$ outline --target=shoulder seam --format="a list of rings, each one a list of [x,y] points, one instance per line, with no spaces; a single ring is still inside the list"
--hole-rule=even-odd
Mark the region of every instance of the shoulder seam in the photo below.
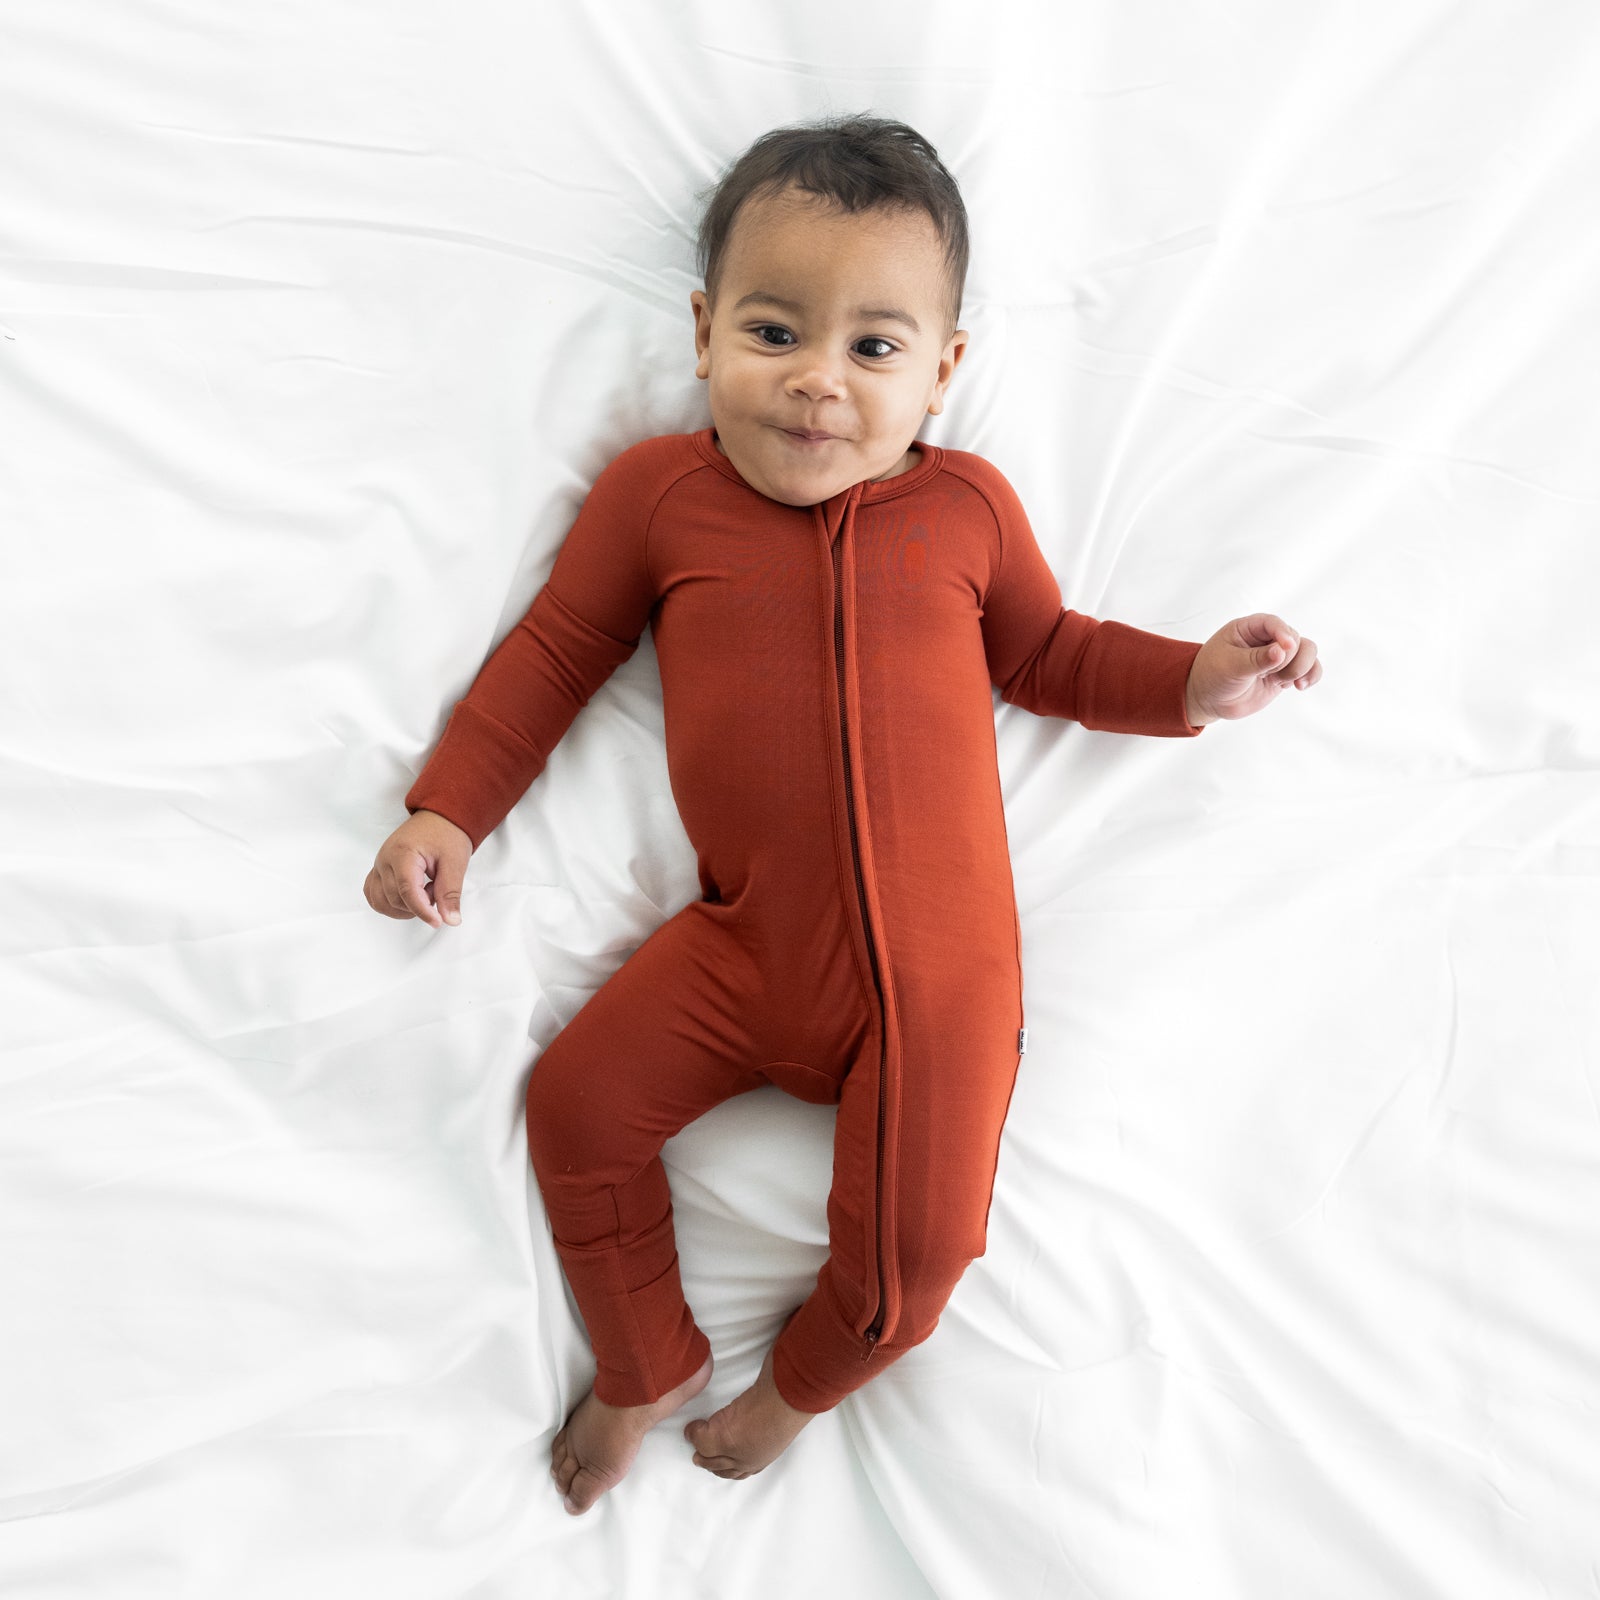
[[[981,480],[982,472],[975,472],[962,460],[955,459],[958,455],[972,458],[971,453],[946,451],[943,467],[969,486],[983,500],[994,522],[1000,555],[990,585],[991,590],[999,581],[1005,558],[1006,546],[1003,521],[987,487]],[[988,471],[998,471],[985,458],[976,457]]]
[[[659,599],[660,590],[658,582],[650,564],[650,536],[654,521],[667,494],[684,478],[699,470],[715,470],[700,459],[690,443],[688,449],[690,458],[681,462],[666,474],[646,517],[643,540],[643,551],[646,574],[652,589]],[[631,448],[636,450],[663,437],[678,440],[688,440],[688,435],[658,436],[648,440],[640,441]]]

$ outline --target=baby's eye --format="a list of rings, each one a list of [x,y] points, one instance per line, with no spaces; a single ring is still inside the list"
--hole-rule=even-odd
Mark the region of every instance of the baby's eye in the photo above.
[[[776,333],[787,339],[792,337],[786,329],[776,325],[762,325],[755,330],[758,338],[765,342],[771,344],[775,342],[766,338],[767,334]],[[785,347],[780,344],[775,347]]]
[[[873,360],[881,360],[894,353],[895,347],[887,340],[876,337],[868,337],[857,342],[858,348],[863,345],[878,346],[882,349],[871,351],[863,351],[863,354],[869,355]]]

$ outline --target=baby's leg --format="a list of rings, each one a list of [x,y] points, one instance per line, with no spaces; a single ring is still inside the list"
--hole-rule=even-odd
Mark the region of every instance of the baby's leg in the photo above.
[[[764,1469],[779,1457],[814,1415],[830,1409],[919,1339],[869,1341],[854,1330],[869,1320],[868,1264],[874,1198],[879,1127],[877,1092],[877,1038],[875,1026],[843,1085],[835,1131],[834,1176],[828,1204],[830,1251],[814,1290],[781,1331],[752,1386],[707,1419],[689,1422],[683,1435],[695,1448],[694,1463],[724,1478],[741,1479]],[[936,1298],[932,1321],[969,1257],[958,1247],[940,1282],[924,1272],[920,1285],[919,1307]]]
[[[888,1225],[879,1239],[876,1192],[879,1140],[876,1041],[871,1039],[845,1081],[835,1133],[834,1180],[828,1203],[830,1250],[814,1291],[781,1331],[768,1362],[774,1392],[797,1413],[827,1410],[930,1335],[967,1265],[983,1252],[1000,1139],[1020,1060],[1017,1049],[1018,1009],[1014,978],[983,987],[904,969],[897,974],[898,1060],[886,1176]],[[876,1313],[885,1318],[876,1341],[864,1334]],[[880,1254],[886,1282],[873,1285]]]
[[[752,1046],[734,1019],[749,1012],[729,991],[744,966],[695,902],[660,928],[589,1001],[536,1062],[528,1085],[527,1122],[530,1151],[558,1253],[584,1319],[597,1362],[593,1391],[578,1404],[552,1445],[552,1473],[570,1512],[581,1513],[626,1473],[646,1432],[703,1389],[711,1374],[710,1348],[683,1298],[672,1224],[670,1193],[659,1153],[666,1139],[713,1106],[762,1082],[749,1068]]]
[[[752,1386],[711,1417],[685,1426],[697,1464],[725,1478],[743,1478],[766,1467],[784,1451],[814,1414],[830,1409],[932,1333],[956,1284],[973,1257],[982,1254],[999,1140],[1018,1066],[1015,988],[1002,989],[987,1008],[954,984],[938,995],[904,973],[897,1104],[888,1172],[890,1225],[882,1250],[888,1284],[871,1288],[879,1250],[875,1224],[879,1134],[877,1036],[874,1028],[844,1082],[835,1134],[834,1179],[828,1202],[830,1253],[813,1292],[782,1329]],[[870,1341],[863,1332],[881,1306],[887,1315],[879,1337]]]

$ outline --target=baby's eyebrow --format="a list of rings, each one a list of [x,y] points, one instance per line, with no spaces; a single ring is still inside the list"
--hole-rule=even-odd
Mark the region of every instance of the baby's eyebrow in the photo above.
[[[857,308],[855,315],[860,318],[870,320],[892,320],[902,322],[914,333],[920,333],[920,325],[909,312],[896,307],[878,308]],[[733,308],[736,313],[752,303],[770,305],[791,313],[801,313],[804,308],[795,302],[765,291],[754,291],[743,296]]]
[[[909,312],[893,307],[885,308],[860,308],[856,314],[867,320],[894,320],[905,324],[914,333],[920,333],[920,326]]]

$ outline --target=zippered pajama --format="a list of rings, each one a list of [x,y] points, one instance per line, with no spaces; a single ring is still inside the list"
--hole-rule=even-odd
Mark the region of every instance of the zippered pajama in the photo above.
[[[648,440],[621,454],[596,480],[540,593],[462,699],[405,804],[447,816],[478,846],[527,788],[582,705],[652,628],[661,673],[669,780],[698,863],[702,895],[657,929],[571,1020],[535,1063],[526,1100],[530,1152],[560,1255],[596,1351],[596,1396],[614,1405],[646,1404],[693,1374],[709,1350],[681,1294],[661,1145],[710,1106],[769,1081],[806,1100],[838,1104],[827,1263],[774,1347],[774,1381],[791,1406],[822,1412],[931,1333],[966,1264],[982,1253],[1000,1136],[1019,1062],[1022,1015],[1020,943],[995,751],[991,681],[1011,703],[1114,731],[1192,738],[1184,691],[1199,646],[1067,611],[1012,488],[982,457],[919,443],[920,461],[896,478],[858,484],[814,507],[783,506],[749,488],[706,430]]]

